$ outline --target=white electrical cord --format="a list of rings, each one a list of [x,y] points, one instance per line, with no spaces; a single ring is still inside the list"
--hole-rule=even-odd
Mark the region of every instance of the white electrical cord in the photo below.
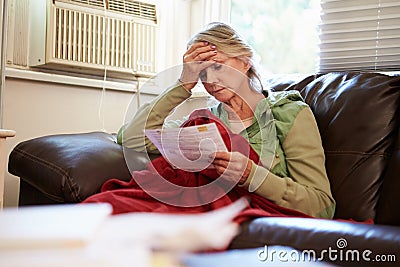
[[[105,126],[104,105],[104,101],[106,92],[107,72],[107,67],[109,63],[109,52],[110,46],[109,48],[110,41],[109,32],[109,22],[107,14],[107,0],[103,0],[104,6],[104,18],[106,21],[104,30],[106,35],[106,48],[105,55],[102,59],[105,63],[104,70],[104,74],[102,90],[100,100],[98,114],[98,118],[99,122],[101,125],[101,131],[106,132]]]

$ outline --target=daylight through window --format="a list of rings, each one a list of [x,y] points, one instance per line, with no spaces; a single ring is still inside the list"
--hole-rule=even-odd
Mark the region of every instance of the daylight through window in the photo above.
[[[253,47],[256,51],[261,69],[265,74],[296,73],[315,73],[318,61],[318,27],[320,19],[320,4],[319,0],[276,0],[262,1],[232,0],[231,13],[231,23]]]

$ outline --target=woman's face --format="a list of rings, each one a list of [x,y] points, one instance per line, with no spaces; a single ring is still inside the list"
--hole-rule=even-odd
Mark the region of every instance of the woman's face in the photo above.
[[[222,53],[218,52],[217,59],[216,63],[208,67],[202,71],[200,77],[208,93],[215,97],[218,100],[222,102],[226,102],[234,96],[243,93],[243,89],[246,89],[248,86],[248,81],[247,72],[251,65],[238,58],[234,57],[230,57]]]

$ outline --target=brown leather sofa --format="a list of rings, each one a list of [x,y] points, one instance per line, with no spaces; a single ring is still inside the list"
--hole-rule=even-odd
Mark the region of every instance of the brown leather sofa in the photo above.
[[[314,250],[324,261],[330,261],[336,265],[345,265],[400,266],[400,93],[400,77],[395,75],[351,72],[335,73],[300,76],[283,75],[267,81],[272,90],[298,90],[314,112],[320,131],[326,156],[326,166],[333,194],[337,204],[334,220],[287,218],[259,218],[243,224],[241,233],[233,240],[230,249],[259,248],[265,246],[279,245],[288,246],[301,251]],[[9,157],[9,172],[21,178],[20,205],[29,205],[79,202],[98,191],[103,182],[111,178],[130,180],[130,175],[124,159],[122,147],[116,144],[114,135],[101,132],[69,134],[46,136],[22,142],[15,147]],[[133,169],[142,169],[149,159],[144,154],[136,153],[134,162],[129,165]],[[366,251],[368,255],[363,258],[361,253]],[[333,255],[328,255],[329,249]]]

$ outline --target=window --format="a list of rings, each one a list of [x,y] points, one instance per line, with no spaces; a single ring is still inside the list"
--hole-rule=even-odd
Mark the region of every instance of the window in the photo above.
[[[232,0],[231,13],[231,23],[243,36],[252,46],[256,51],[259,59],[259,63],[263,72],[268,74],[291,73],[315,73],[318,60],[318,29],[320,18],[320,0],[276,0],[262,1]]]
[[[320,51],[320,72],[345,70],[368,71],[382,71],[399,70],[400,54],[400,2],[396,0],[322,0],[321,28],[320,39],[321,37]]]

